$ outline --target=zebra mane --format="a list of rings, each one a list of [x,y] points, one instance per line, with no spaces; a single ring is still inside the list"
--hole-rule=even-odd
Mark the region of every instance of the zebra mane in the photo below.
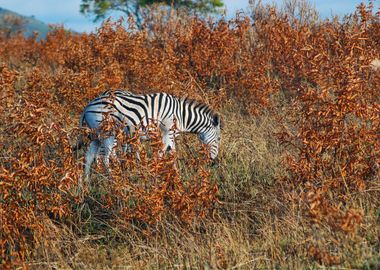
[[[181,97],[180,100],[185,103],[187,104],[191,104],[189,103],[196,105],[194,106],[199,105],[203,108],[205,108],[205,111],[211,118],[218,114],[210,107],[210,106],[203,102],[198,101],[198,100],[186,97]]]

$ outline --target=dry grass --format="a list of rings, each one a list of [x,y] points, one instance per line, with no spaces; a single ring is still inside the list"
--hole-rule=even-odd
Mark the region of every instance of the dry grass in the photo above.
[[[327,227],[323,235],[316,227],[311,226],[300,210],[301,201],[290,200],[286,184],[279,180],[288,173],[281,162],[281,153],[285,152],[283,147],[274,140],[274,134],[278,131],[279,123],[267,114],[254,120],[241,114],[233,107],[222,110],[226,125],[231,128],[223,130],[223,141],[220,164],[213,171],[213,177],[218,180],[221,203],[209,218],[201,222],[184,226],[176,217],[168,217],[153,227],[153,234],[147,236],[138,227],[122,226],[93,217],[89,217],[81,222],[76,222],[78,228],[56,225],[50,222],[47,231],[51,233],[48,250],[41,247],[41,252],[37,252],[36,260],[28,264],[33,269],[44,269],[48,267],[62,269],[219,269],[268,269],[279,268],[295,269],[318,268],[323,266],[311,258],[308,247],[319,245],[322,250],[330,244],[336,248],[336,243],[330,243],[332,232]],[[341,268],[349,268],[376,269],[379,257],[377,237],[380,232],[377,223],[376,208],[365,197],[361,197],[361,203],[367,207],[367,220],[358,235],[341,238],[337,251],[342,261]],[[199,144],[193,136],[187,136],[178,140],[179,152],[193,150],[184,148],[181,142],[185,141],[191,145]],[[93,180],[103,182],[109,180],[94,175]],[[187,168],[180,165],[183,175],[190,174]]]
[[[378,17],[370,7],[359,6],[356,14],[341,21],[319,21],[304,1],[288,1],[289,7],[282,11],[258,5],[253,11],[254,23],[247,18],[211,23],[195,18],[170,19],[166,17],[150,18],[151,32],[127,31],[121,24],[106,24],[95,34],[72,35],[57,29],[44,43],[18,36],[0,38],[0,85],[2,122],[0,128],[0,171],[0,266],[6,269],[23,266],[33,269],[160,269],[165,268],[196,269],[311,269],[331,267],[362,269],[376,269],[380,267],[379,222],[380,195],[378,125],[380,74],[378,68],[380,31]],[[72,148],[80,132],[76,128],[80,113],[87,101],[106,89],[122,88],[141,93],[161,91],[196,98],[212,105],[223,116],[224,126],[219,166],[210,167],[195,137],[188,135],[178,138],[178,155],[158,159],[155,141],[140,145],[147,155],[140,164],[132,158],[125,159],[128,169],[114,163],[112,178],[106,176],[101,165],[95,168],[81,198],[76,193],[82,172],[83,152],[73,153]]]

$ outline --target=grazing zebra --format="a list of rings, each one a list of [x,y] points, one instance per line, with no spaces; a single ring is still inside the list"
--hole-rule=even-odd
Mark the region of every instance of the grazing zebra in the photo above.
[[[214,113],[209,106],[186,98],[178,98],[166,93],[159,93],[144,95],[139,95],[126,91],[119,90],[115,91],[107,91],[101,94],[90,102],[85,108],[81,116],[80,123],[81,128],[85,122],[91,128],[98,132],[105,115],[111,116],[116,122],[122,124],[126,134],[133,134],[137,126],[141,125],[146,128],[151,120],[157,122],[161,131],[164,147],[164,151],[175,150],[175,136],[181,132],[188,132],[198,134],[199,139],[204,143],[210,146],[210,156],[213,160],[217,157],[220,140],[221,119],[218,114]],[[111,135],[102,139],[94,138],[92,140],[86,154],[85,171],[85,177],[88,177],[91,165],[98,154],[102,152],[105,165],[107,168],[109,164],[109,156],[113,153],[113,149],[116,141],[115,136]]]

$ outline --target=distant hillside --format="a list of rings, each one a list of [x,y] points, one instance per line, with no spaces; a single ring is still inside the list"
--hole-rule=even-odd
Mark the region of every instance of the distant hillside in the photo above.
[[[24,16],[6,9],[0,7],[0,30],[6,30],[10,32],[10,33],[14,33],[18,31],[22,31],[27,36],[32,36],[35,31],[39,32],[40,38],[45,38],[49,30],[49,26],[41,21],[36,19],[32,16],[28,17],[29,16]]]

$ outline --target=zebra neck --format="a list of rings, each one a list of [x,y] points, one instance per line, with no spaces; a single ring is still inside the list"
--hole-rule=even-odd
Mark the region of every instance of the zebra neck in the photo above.
[[[209,114],[208,116],[209,109],[207,105],[198,103],[194,100],[178,99],[177,106],[178,106],[175,111],[175,117],[177,121],[176,124],[178,131],[182,132],[195,133],[197,134],[205,130],[208,125],[210,121]]]
[[[182,132],[187,132],[187,131],[185,127],[185,123],[183,119],[184,111],[183,112],[184,106],[183,100],[176,97],[172,97],[174,98],[174,107],[173,105],[174,112],[175,124],[177,131]]]

